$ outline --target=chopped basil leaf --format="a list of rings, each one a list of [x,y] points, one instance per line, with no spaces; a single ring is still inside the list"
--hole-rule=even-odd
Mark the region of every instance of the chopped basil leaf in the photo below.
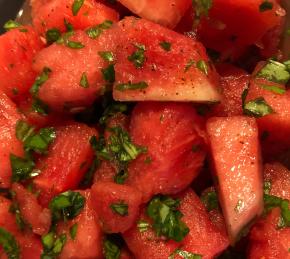
[[[259,78],[263,78],[267,80],[272,82],[281,84],[285,84],[289,81],[290,77],[290,74],[288,70],[287,69],[287,65],[284,64],[277,61],[271,60],[269,60],[267,64],[257,73],[256,77]]]
[[[83,71],[80,82],[80,86],[84,88],[88,88],[89,86],[89,82],[87,76],[88,75],[84,72]]]
[[[187,72],[195,63],[195,61],[191,59],[190,59],[186,65],[184,71],[185,72]]]
[[[114,83],[115,81],[115,73],[114,64],[110,64],[107,68],[103,69],[101,69],[101,71],[103,75],[104,80],[110,83]]]
[[[47,44],[51,44],[57,41],[61,38],[61,34],[60,30],[56,28],[52,28],[52,29],[47,30],[46,34],[46,38]]]
[[[218,194],[214,191],[209,191],[211,192],[207,192],[201,196],[201,200],[204,204],[207,210],[207,211],[211,211],[219,208],[219,203],[217,195]]]
[[[22,26],[21,24],[12,20],[7,21],[4,25],[4,29],[7,31],[18,28]]]
[[[128,171],[126,170],[120,170],[114,177],[114,182],[118,184],[124,184],[128,177]]]
[[[34,98],[33,100],[32,107],[31,107],[33,112],[34,111],[44,116],[49,114],[50,109],[48,105],[38,98]]]
[[[0,228],[0,244],[3,249],[5,252],[8,258],[9,259],[19,259],[20,257],[20,249],[17,241],[13,235],[5,229],[1,227]]]
[[[213,3],[213,1],[211,0],[193,0],[193,4],[195,12],[195,18],[197,22],[198,23],[201,17],[204,16],[208,16],[210,8],[211,10]]]
[[[44,128],[40,129],[39,133],[36,134],[33,127],[21,120],[17,122],[16,127],[16,137],[24,143],[24,148],[26,152],[33,151],[42,154],[46,153],[47,150],[49,145],[53,142],[56,137],[56,134],[54,128]]]
[[[286,93],[286,90],[282,88],[277,86],[273,86],[269,85],[259,84],[260,87],[264,89],[272,92],[277,94],[281,94],[281,95]]]
[[[76,16],[80,10],[83,5],[85,0],[74,0],[72,7],[72,12],[74,16]]]
[[[139,230],[140,233],[146,232],[150,226],[150,223],[144,220],[139,220],[137,224],[137,226]]]
[[[128,110],[128,106],[124,103],[118,102],[114,102],[106,108],[102,116],[99,121],[99,122],[101,125],[105,125],[107,123],[108,119],[112,117],[117,113],[122,113],[127,111]]]
[[[112,152],[118,161],[124,162],[128,162],[133,160],[137,158],[141,153],[145,153],[147,152],[147,148],[133,144],[130,137],[128,133],[120,127],[116,127],[108,129],[113,133],[109,138],[109,142],[108,146],[110,151]]]
[[[144,89],[148,87],[148,84],[146,82],[142,81],[137,83],[133,83],[130,81],[127,83],[125,83],[116,85],[116,89],[119,91],[133,90]]]
[[[161,48],[165,50],[166,51],[170,51],[171,49],[171,43],[166,41],[162,41],[164,42],[160,42],[160,44],[159,44]]]
[[[87,35],[91,38],[94,39],[98,38],[102,33],[103,31],[111,28],[113,23],[112,21],[108,20],[107,20],[102,23],[96,26],[90,28],[86,30]]]
[[[65,19],[64,18],[64,23],[67,31],[70,32],[74,31],[73,25],[70,23]]]
[[[33,171],[35,164],[32,159],[28,158],[23,158],[13,155],[15,154],[10,154],[10,162],[12,170],[12,182],[17,182],[31,178],[33,175],[34,177]]]
[[[67,41],[66,46],[73,49],[81,49],[85,47],[81,42],[69,41]]]
[[[185,223],[180,219],[184,216],[178,209],[180,202],[179,200],[175,200],[167,196],[160,195],[154,197],[149,203],[147,210],[147,214],[153,221],[153,228],[158,236],[164,236],[168,238],[178,242],[182,241],[185,236],[189,233],[189,229]]]
[[[18,228],[22,231],[23,231],[26,225],[26,224],[21,214],[18,202],[14,200],[15,193],[12,194],[13,199],[13,203],[11,205],[9,209],[9,212],[15,215],[16,225],[17,223]]]
[[[30,92],[33,96],[37,96],[39,89],[49,78],[49,76],[52,71],[50,68],[46,67],[45,66],[42,72],[36,79],[30,90]]]
[[[54,222],[56,222],[60,220],[63,220],[72,219],[79,215],[84,207],[85,203],[85,198],[78,192],[71,191],[67,191],[67,192],[62,193],[52,199],[50,203],[49,202],[49,207],[52,213],[52,218]]]
[[[273,209],[274,208],[280,208],[281,212],[281,215],[278,226],[280,228],[286,227],[290,227],[290,217],[289,200],[278,197],[272,195],[266,194],[264,194],[264,203],[265,211],[263,212],[267,213]]]
[[[110,205],[111,210],[115,213],[123,217],[128,215],[128,204],[124,203],[124,201],[120,201],[119,203],[114,203]]]
[[[270,194],[271,189],[272,187],[272,183],[269,181],[265,181],[264,184],[263,188],[264,190],[265,195],[266,194]]]
[[[273,8],[273,3],[268,1],[269,0],[264,0],[266,1],[262,1],[264,2],[260,4],[259,8],[260,12],[264,12],[270,10],[274,9]]]
[[[199,60],[197,63],[197,65],[196,65],[198,69],[202,71],[204,74],[208,75],[208,67],[207,63],[203,60]]]
[[[53,259],[57,258],[60,253],[61,253],[64,246],[66,244],[67,238],[65,234],[60,235],[59,237],[53,232],[49,232],[49,233],[43,236],[42,237],[43,252],[41,256],[42,259]]]
[[[114,57],[113,52],[109,51],[102,51],[98,52],[98,53],[102,59],[106,60],[104,61],[112,62],[114,61]]]
[[[289,37],[290,33],[290,29],[287,29],[286,33]]]
[[[121,255],[121,251],[119,247],[113,242],[110,240],[106,239],[104,242],[104,254],[106,259],[119,259]]]
[[[245,115],[247,115],[259,118],[260,117],[261,117],[274,113],[274,111],[271,106],[267,104],[267,103],[263,97],[259,97],[254,100],[244,103],[243,107],[243,111]]]
[[[71,239],[75,240],[77,232],[78,226],[78,225],[76,222],[70,229],[70,235]]]
[[[34,134],[34,127],[30,126],[29,124],[22,120],[18,120],[16,124],[16,135],[17,139],[23,141],[23,142],[26,141],[27,138]]]
[[[181,258],[180,257],[184,259],[202,259],[202,256],[198,254],[196,254],[182,250],[178,248],[179,249],[177,249],[167,258],[170,259],[174,259],[176,255],[180,256],[177,258]]]
[[[134,52],[129,56],[128,55],[128,60],[132,62],[135,66],[137,68],[141,68],[143,65],[146,59],[145,54],[146,49],[144,45],[140,44],[134,44],[134,46],[138,49]]]
[[[106,160],[110,160],[111,159],[109,151],[107,150],[105,138],[102,136],[100,136],[98,140],[95,135],[90,139],[90,143],[93,149],[95,150],[97,158]]]

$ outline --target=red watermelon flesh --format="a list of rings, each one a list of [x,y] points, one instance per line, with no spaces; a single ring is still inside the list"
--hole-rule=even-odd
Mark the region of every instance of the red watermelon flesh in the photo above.
[[[112,51],[112,49],[114,44],[109,35],[108,37],[96,40],[89,38],[85,32],[80,31],[76,31],[69,41],[79,42],[85,46],[79,49],[70,48],[62,44],[54,44],[40,52],[37,56],[33,67],[36,72],[40,74],[45,67],[50,68],[52,72],[50,73],[49,78],[39,89],[39,98],[47,104],[48,104],[51,109],[60,111],[67,110],[71,111],[71,108],[89,106],[99,95],[103,93],[106,82],[103,78],[101,69],[108,67],[108,62],[103,60],[98,53],[101,51]],[[81,86],[81,80],[84,74],[89,82],[84,86],[86,87]]]
[[[273,8],[265,11],[260,11],[260,6],[264,0],[214,0],[212,7],[209,11],[209,16],[202,19],[197,29],[197,34],[206,47],[228,54],[228,56],[246,48],[251,45],[261,45],[262,38],[266,35],[266,33],[274,28],[281,23],[281,21],[285,15],[285,10],[275,1],[271,1]]]
[[[207,125],[207,130],[210,142],[212,157],[212,163],[217,181],[217,188],[220,202],[227,227],[227,230],[232,243],[234,243],[239,236],[240,231],[250,223],[253,219],[261,214],[263,209],[263,185],[261,167],[261,160],[258,135],[258,129],[255,119],[239,116],[234,117],[214,117],[208,120]]]
[[[195,109],[190,104],[174,103],[158,103],[149,102],[137,104],[132,114],[130,126],[130,133],[133,143],[146,147],[148,152],[141,155],[129,165],[129,176],[128,183],[133,186],[138,188],[143,194],[143,200],[148,201],[153,195],[158,193],[167,194],[178,193],[186,188],[198,174],[203,164],[205,156],[205,150],[203,134],[203,121],[196,113]]]
[[[33,83],[35,79],[36,75],[32,68],[33,59],[35,55],[44,45],[41,41],[39,37],[32,27],[26,26],[11,30],[0,36],[0,76],[1,80],[0,89],[11,98],[14,100],[18,100],[19,97],[28,92]]]
[[[83,30],[89,27],[103,23],[106,19],[114,22],[118,21],[119,17],[118,13],[114,10],[94,0],[86,0],[78,12],[76,16],[73,15],[72,7],[75,0],[51,0],[41,5],[37,3],[34,4],[33,20],[33,24],[36,29],[40,34],[44,34],[48,30],[53,28],[57,28],[62,32],[66,31],[66,27],[64,21],[64,19],[73,26],[74,30]]]
[[[77,228],[75,237],[74,241],[68,234],[67,236],[67,241],[61,253],[60,257],[61,259],[74,258],[102,258],[102,242],[103,234],[100,226],[98,221],[98,217],[93,207],[90,189],[85,191],[78,191],[85,197],[86,201],[85,206],[79,215],[71,221],[63,223],[58,228],[58,233],[69,233],[70,229],[73,225],[77,224]]]
[[[178,23],[191,5],[191,0],[161,0],[157,1],[153,0],[143,0],[139,1],[129,0],[118,0],[125,6],[135,14],[143,18],[170,28],[174,28]]]
[[[211,102],[220,101],[220,96],[218,90],[218,76],[213,67],[210,63],[204,48],[200,43],[163,27],[145,20],[132,17],[128,17],[118,23],[115,32],[119,37],[117,40],[115,71],[116,69],[116,81],[113,92],[114,99],[122,101],[182,101]],[[140,68],[127,58],[137,51],[140,46],[144,49],[145,60]],[[144,88],[135,90],[130,89],[120,90],[120,85],[128,83],[137,84],[141,82],[145,83]],[[169,43],[171,47],[169,51],[165,50],[160,44]]]
[[[17,121],[22,119],[23,117],[19,114],[15,105],[4,93],[0,92],[0,152],[0,188],[8,188],[11,183],[11,178],[12,174],[10,162],[10,154],[12,153],[17,156],[23,156],[23,146],[21,142],[16,138],[16,127]]]
[[[94,153],[90,143],[90,138],[93,136],[99,136],[96,130],[83,124],[73,122],[69,122],[63,125],[55,127],[56,133],[56,138],[49,148],[48,155],[42,157],[37,161],[36,168],[41,170],[41,174],[34,179],[34,183],[41,192],[40,195],[40,200],[42,204],[47,204],[53,196],[65,191],[76,188],[82,179],[93,159]]]
[[[107,182],[98,182],[93,185],[92,190],[92,194],[93,206],[97,213],[100,219],[101,225],[104,232],[110,233],[114,233],[123,232],[131,228],[136,221],[139,214],[139,209],[141,202],[141,193],[133,187]],[[111,207],[115,205],[117,206],[120,204],[124,204],[127,208],[127,213],[121,214]]]

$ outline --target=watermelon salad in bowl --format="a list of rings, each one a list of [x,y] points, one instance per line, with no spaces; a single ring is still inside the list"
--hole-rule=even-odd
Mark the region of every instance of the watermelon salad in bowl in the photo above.
[[[4,26],[6,32],[0,36],[0,258],[17,259],[103,259],[206,259],[215,258],[290,259],[290,89],[290,67],[289,52],[290,26],[287,17],[290,2],[277,0],[118,0],[30,0],[24,17],[7,21]]]

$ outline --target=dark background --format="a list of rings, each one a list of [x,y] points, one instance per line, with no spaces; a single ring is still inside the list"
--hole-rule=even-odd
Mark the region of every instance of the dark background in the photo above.
[[[0,0],[0,33],[4,32],[3,31],[3,26],[7,20],[12,19],[14,19],[16,16],[24,1],[25,0]]]

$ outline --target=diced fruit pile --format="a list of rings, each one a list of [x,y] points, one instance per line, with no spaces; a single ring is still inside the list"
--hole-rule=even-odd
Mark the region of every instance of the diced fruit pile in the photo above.
[[[0,36],[0,258],[21,259],[208,259],[215,258],[290,259],[290,89],[290,61],[278,50],[286,14],[279,0],[118,0],[31,0],[32,24],[23,25],[11,20],[5,24],[6,33]]]

